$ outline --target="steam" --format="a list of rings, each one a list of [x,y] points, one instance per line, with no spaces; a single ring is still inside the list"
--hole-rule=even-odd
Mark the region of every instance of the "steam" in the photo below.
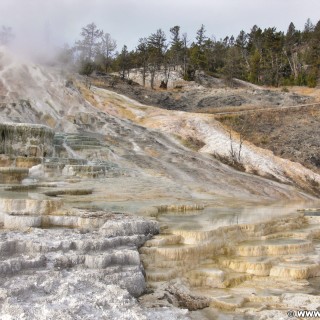
[[[14,37],[7,45],[9,49],[20,56],[22,56],[31,59],[36,62],[45,62],[54,61],[54,60],[62,46],[56,41],[52,38],[50,24],[46,24],[41,27],[35,29],[30,27],[23,30],[19,28],[20,29],[13,29]]]
[[[63,3],[70,3],[76,1],[62,1],[18,0],[0,0],[0,26],[11,27],[14,37],[6,46],[14,53],[19,56],[33,60],[35,62],[50,62],[54,61],[59,51],[63,48],[65,43],[72,43],[73,40],[68,33],[69,28],[66,13],[63,9]],[[75,2],[73,5],[76,6]]]

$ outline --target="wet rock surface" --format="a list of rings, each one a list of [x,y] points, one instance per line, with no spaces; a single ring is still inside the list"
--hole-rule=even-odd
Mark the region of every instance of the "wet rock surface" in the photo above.
[[[190,314],[196,318],[210,319],[218,308],[219,312],[234,319],[238,316],[245,319],[252,316],[256,319],[270,319],[276,316],[287,319],[287,311],[304,309],[311,310],[316,310],[315,305],[320,303],[317,289],[312,289],[308,282],[320,276],[319,251],[319,242],[320,228],[318,223],[319,219],[316,215],[305,217],[301,215],[294,217],[289,217],[261,223],[226,227],[204,231],[197,228],[190,230],[181,224],[174,225],[164,230],[154,239],[148,241],[140,250],[145,268],[149,286],[153,292],[141,299],[142,303],[149,305],[149,298],[164,304],[169,302],[175,305],[181,303],[190,310],[199,310]],[[193,303],[188,304],[190,290],[192,294]],[[288,303],[288,297],[297,302]],[[207,309],[200,311],[207,304]],[[166,288],[163,283],[168,283]],[[182,283],[181,278],[186,279]]]
[[[140,303],[144,306],[153,307],[169,307],[173,306],[185,309],[192,311],[202,309],[209,307],[210,303],[210,299],[206,297],[199,295],[193,294],[190,289],[187,283],[180,279],[178,280],[174,280],[167,283],[161,285],[154,291],[151,289],[149,293],[148,292],[139,299]]]
[[[0,123],[0,137],[1,141],[0,148],[0,154],[29,157],[40,157],[52,155],[53,151],[53,143],[54,131],[48,127],[43,125],[32,124],[16,123]]]

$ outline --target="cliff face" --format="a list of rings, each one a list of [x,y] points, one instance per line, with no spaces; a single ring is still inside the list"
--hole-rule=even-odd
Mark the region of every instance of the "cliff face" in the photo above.
[[[32,157],[39,157],[52,156],[54,149],[53,145],[54,131],[48,127],[41,125],[16,123],[18,124],[10,123],[0,123],[0,154],[5,154],[10,155]]]
[[[58,67],[53,67],[43,66],[31,62],[13,54],[3,47],[0,47],[0,122],[11,122],[20,123],[43,124],[55,130],[73,132],[75,129],[72,122],[66,120],[69,115],[73,115],[79,112],[92,112],[90,105],[82,98],[77,89],[72,83],[63,69]]]
[[[141,295],[145,290],[146,284],[137,248],[158,231],[157,223],[143,219],[120,214],[116,215],[108,212],[74,210],[68,215],[56,212],[57,206],[44,210],[32,211],[36,205],[36,199],[32,205],[17,203],[15,208],[1,205],[0,211],[5,209],[4,226],[15,230],[0,229],[0,276],[1,290],[6,292],[6,297],[0,303],[0,315],[8,317],[22,317],[26,319],[48,319],[58,316],[64,319],[77,319],[118,318],[117,313],[121,313],[128,318],[133,316],[144,319],[144,310],[138,306],[133,298]],[[41,219],[45,219],[45,215],[50,215],[51,222],[56,224],[48,230],[49,222],[45,228],[41,228]],[[39,221],[38,228],[33,228],[35,219]],[[71,219],[74,223],[73,229],[69,226]],[[70,228],[58,228],[57,225],[67,226]],[[16,231],[28,228],[28,232]],[[39,200],[38,207],[43,207]],[[118,311],[113,310],[112,304]]]

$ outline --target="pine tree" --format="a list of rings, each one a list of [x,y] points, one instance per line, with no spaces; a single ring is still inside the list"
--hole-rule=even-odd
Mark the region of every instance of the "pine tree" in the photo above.
[[[165,59],[166,49],[167,51],[166,37],[165,33],[160,29],[158,29],[155,33],[151,34],[148,38],[148,42],[149,64],[148,63],[149,70],[151,77],[151,87],[153,90],[154,86],[154,80],[156,72],[160,70],[162,65],[166,63]]]
[[[101,38],[103,35],[103,31],[99,29],[98,29],[94,22],[92,23],[87,25],[87,26],[82,28],[81,35],[82,39],[76,42],[76,48],[80,53],[80,59],[82,60],[86,60],[92,62],[94,61],[94,59],[99,51],[99,48],[101,44]]]
[[[148,42],[147,38],[140,38],[139,41],[139,43],[136,50],[137,52],[138,61],[138,65],[141,69],[143,85],[144,87],[145,85],[147,71],[148,57]]]
[[[181,65],[182,61],[183,49],[183,43],[180,37],[180,26],[175,26],[170,29],[171,37],[171,45],[170,49],[168,53],[170,62],[175,70],[176,66]]]

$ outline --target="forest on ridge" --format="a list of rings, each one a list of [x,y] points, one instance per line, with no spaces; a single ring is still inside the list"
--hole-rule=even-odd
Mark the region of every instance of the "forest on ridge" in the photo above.
[[[297,85],[306,85],[314,88],[318,83],[320,60],[320,21],[314,25],[309,18],[305,24],[303,30],[297,30],[294,23],[290,23],[286,32],[279,31],[274,27],[262,29],[255,24],[248,33],[242,30],[235,36],[228,36],[223,39],[218,40],[208,37],[208,32],[203,24],[197,31],[195,39],[189,39],[188,35],[182,32],[180,26],[173,26],[169,31],[168,36],[161,28],[147,36],[139,39],[135,49],[130,51],[126,45],[117,51],[117,41],[108,33],[98,28],[94,22],[83,27],[76,42],[72,46],[66,45],[60,50],[57,59],[66,65],[75,66],[80,73],[88,75],[95,71],[106,73],[118,72],[121,78],[128,78],[132,69],[139,69],[144,83],[148,74],[151,79],[151,87],[154,87],[154,77],[156,72],[162,71],[164,76],[164,88],[169,78],[171,70],[178,70],[186,81],[194,80],[198,71],[215,77],[222,78],[231,83],[233,78],[236,78],[260,85],[276,86]],[[7,44],[13,37],[11,28],[3,26],[0,32],[0,44]]]

